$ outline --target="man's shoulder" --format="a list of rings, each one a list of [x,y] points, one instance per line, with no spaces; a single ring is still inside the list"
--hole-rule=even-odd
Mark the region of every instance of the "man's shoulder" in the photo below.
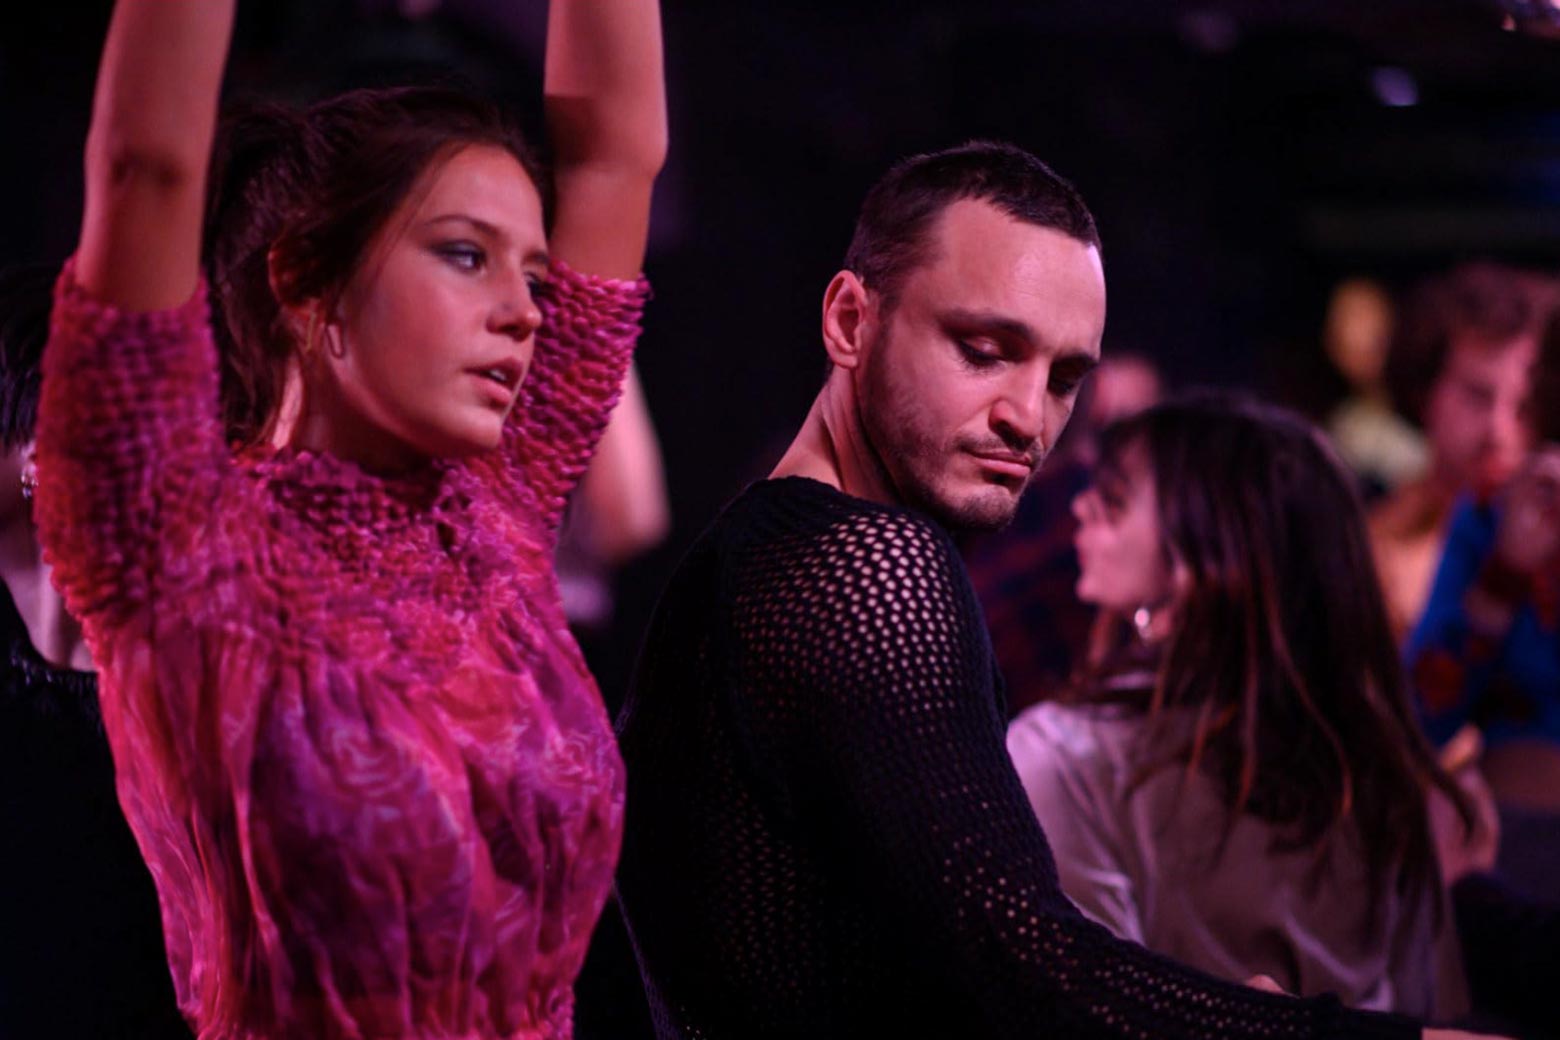
[[[876,586],[887,592],[908,591],[919,583],[967,582],[963,564],[948,534],[930,518],[913,510],[868,501],[801,477],[763,482],[748,490],[748,514],[762,535],[745,541],[765,563],[832,581]]]

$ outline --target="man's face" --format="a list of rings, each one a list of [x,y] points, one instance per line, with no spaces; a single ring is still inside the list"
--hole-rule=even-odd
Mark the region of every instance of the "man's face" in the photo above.
[[[954,529],[996,529],[1010,521],[1022,492],[1064,428],[1083,378],[1097,364],[1105,317],[1105,289],[1099,251],[1061,232],[1016,221],[984,201],[961,200],[947,207],[929,231],[933,246],[929,260],[906,276],[898,300],[865,352],[859,376],[863,426],[900,498]]]
[[[1533,336],[1493,343],[1469,337],[1454,338],[1443,370],[1432,389],[1424,417],[1434,465],[1440,479],[1450,487],[1493,486],[1510,476],[1532,445],[1533,433],[1523,413],[1537,347]]]

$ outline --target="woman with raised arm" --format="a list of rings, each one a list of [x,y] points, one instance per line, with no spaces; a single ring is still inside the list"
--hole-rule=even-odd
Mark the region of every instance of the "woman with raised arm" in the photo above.
[[[87,149],[87,201],[81,243],[58,284],[38,428],[39,520],[56,576],[94,651],[122,805],[157,884],[172,975],[182,1011],[203,1037],[568,1037],[574,979],[612,877],[621,827],[622,769],[597,692],[562,619],[550,559],[565,496],[590,456],[626,371],[646,288],[639,279],[651,187],[667,145],[656,0],[554,0],[548,39],[545,104],[557,155],[552,235],[544,233],[543,186],[511,126],[486,106],[440,89],[357,92],[296,112],[253,113],[228,135],[205,222],[207,167],[233,7],[215,0],[120,0],[108,33]],[[205,223],[210,297],[200,264]]]

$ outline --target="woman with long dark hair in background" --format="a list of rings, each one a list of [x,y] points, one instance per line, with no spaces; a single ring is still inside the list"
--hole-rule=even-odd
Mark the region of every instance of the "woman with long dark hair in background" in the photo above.
[[[1013,722],[1009,750],[1056,854],[1064,890],[1081,908],[1122,936],[1229,979],[1267,975],[1291,993],[1335,992],[1350,1005],[1441,1019],[1464,1010],[1459,975],[1450,949],[1426,801],[1433,789],[1464,805],[1417,730],[1370,557],[1359,503],[1350,478],[1314,429],[1297,417],[1252,403],[1196,398],[1153,408],[1105,430],[1095,485],[1077,498],[1080,598],[1103,607],[1096,645],[1073,698],[1038,705]]]
[[[612,879],[621,828],[623,773],[599,695],[565,626],[550,561],[565,497],[591,455],[628,365],[646,287],[640,279],[651,187],[667,145],[656,0],[553,3],[545,80],[557,202],[544,225],[544,183],[511,125],[487,106],[446,90],[409,88],[348,94],[295,113],[255,113],[237,125],[218,163],[208,220],[205,188],[233,3],[120,0],[108,32],[86,153],[87,193],[81,244],[59,281],[38,424],[39,525],[60,585],[98,663],[121,803],[156,882],[174,987],[182,1010],[202,1037],[568,1037],[573,982]]]

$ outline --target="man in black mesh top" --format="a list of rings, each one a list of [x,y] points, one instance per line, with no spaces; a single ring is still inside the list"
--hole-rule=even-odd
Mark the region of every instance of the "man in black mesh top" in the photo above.
[[[854,1037],[1414,1037],[1419,1028],[1402,1018],[1347,1011],[1330,997],[1297,1000],[1211,979],[1114,937],[1082,917],[1062,895],[1046,840],[1007,759],[994,660],[975,599],[947,532],[1001,527],[1067,420],[1081,381],[1098,360],[1106,295],[1095,224],[1075,190],[1032,156],[1007,144],[976,143],[899,163],[868,195],[845,263],[825,292],[822,333],[833,370],[778,470],[734,501],[692,549],[660,602],[619,731],[630,780],[619,890],[661,1038]]]

